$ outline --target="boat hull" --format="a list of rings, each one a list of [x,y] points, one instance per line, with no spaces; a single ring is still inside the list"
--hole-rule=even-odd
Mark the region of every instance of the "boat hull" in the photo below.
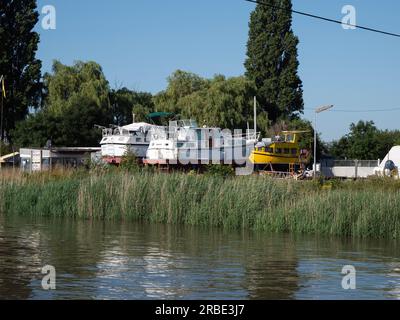
[[[108,163],[115,164],[119,164],[122,160],[123,157],[127,154],[134,154],[137,158],[141,159],[145,158],[148,148],[148,144],[135,145],[113,144],[106,144],[101,146],[102,148],[102,159]]]
[[[299,156],[281,155],[273,154],[265,152],[253,151],[250,157],[250,161],[254,164],[266,164],[264,165],[271,164],[296,164],[300,165]]]

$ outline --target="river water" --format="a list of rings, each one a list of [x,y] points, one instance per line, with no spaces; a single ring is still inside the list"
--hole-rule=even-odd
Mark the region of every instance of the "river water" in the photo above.
[[[128,222],[101,222],[4,217],[0,216],[0,299],[312,299],[400,299],[400,242],[384,240],[356,240],[344,238],[327,238],[312,236],[295,236],[177,226],[154,225]],[[42,289],[42,268],[46,265],[54,266],[56,273],[56,290],[46,290]],[[355,290],[344,290],[342,286],[342,267],[349,264],[355,268]]]

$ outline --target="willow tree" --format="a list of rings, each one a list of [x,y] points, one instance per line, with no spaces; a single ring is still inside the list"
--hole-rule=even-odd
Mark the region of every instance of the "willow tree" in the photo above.
[[[298,68],[299,64],[298,59],[297,46],[299,42],[298,38],[294,34],[292,28],[292,5],[290,0],[263,0],[264,5],[258,4],[255,10],[252,12],[249,25],[249,37],[247,47],[247,58],[245,64],[247,77],[255,82],[258,100],[260,104],[260,111],[268,114],[269,120],[275,122],[279,119],[291,119],[303,111],[304,107],[303,98],[302,83],[298,75]]]
[[[181,99],[194,93],[209,87],[209,81],[205,79],[194,73],[178,70],[171,75],[167,79],[168,85],[166,90],[162,91],[154,96],[154,100],[155,110],[160,111],[164,111],[173,112],[177,114],[185,113],[185,110],[183,110],[178,106],[180,99]]]
[[[153,97],[151,93],[145,92],[137,92],[124,87],[123,88],[111,90],[110,95],[110,100],[111,108],[113,116],[113,123],[119,126],[128,124],[133,121],[133,115],[136,115],[134,120],[138,122],[143,121],[149,121],[145,116],[154,111]]]
[[[107,126],[113,122],[113,115],[110,106],[109,95],[110,89],[101,67],[96,62],[77,62],[71,66],[64,65],[56,60],[53,65],[53,72],[44,75],[45,96],[42,108],[34,114],[28,116],[26,120],[19,123],[13,133],[17,146],[44,146],[48,140],[52,141],[53,146],[97,146],[101,138],[101,131],[97,129],[95,125]]]
[[[69,112],[70,107],[73,107],[83,100],[89,101],[100,110],[109,111],[109,84],[100,65],[92,61],[87,62],[77,61],[71,66],[65,65],[58,61],[54,61],[52,69],[53,73],[46,73],[44,76],[44,83],[46,94],[44,102],[44,106],[46,110],[56,115],[60,115]]]
[[[226,78],[221,75],[216,75],[214,78],[209,80],[209,87],[195,92],[180,99],[177,104],[180,108],[183,115],[194,118],[202,125],[232,129],[246,129],[248,122],[253,122],[253,99],[255,91],[253,82],[244,77],[238,77]]]
[[[154,98],[155,109],[159,111],[167,111],[174,112],[180,115],[184,118],[192,118],[198,121],[200,125],[214,126],[233,129],[245,129],[248,122],[252,124],[253,120],[253,98],[255,94],[254,82],[243,76],[239,77],[227,78],[222,75],[216,75],[210,79],[204,78],[192,73],[178,70],[171,75],[168,79],[168,86],[166,90],[159,93]],[[262,124],[262,114],[258,119]]]

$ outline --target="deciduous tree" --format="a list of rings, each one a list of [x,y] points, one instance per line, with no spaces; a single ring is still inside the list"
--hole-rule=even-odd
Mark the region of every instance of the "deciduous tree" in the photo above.
[[[110,100],[113,117],[113,123],[120,126],[125,125],[132,122],[133,118],[133,114],[135,114],[135,121],[147,121],[146,115],[154,111],[154,105],[151,94],[146,92],[137,92],[130,90],[126,88],[122,88],[117,90],[112,90],[110,93]]]
[[[39,16],[35,0],[1,0],[0,5],[0,75],[4,75],[5,79],[6,98],[4,101],[4,115],[3,132],[0,133],[1,140],[5,139],[10,140],[10,132],[15,126],[16,122],[24,119],[28,113],[30,108],[36,108],[40,105],[41,91],[41,61],[35,57],[39,41],[39,35],[33,30],[36,24]]]
[[[349,133],[338,140],[333,142],[329,146],[329,151],[331,155],[338,159],[346,159],[369,160],[383,159],[393,146],[400,144],[400,131],[396,130],[392,131],[386,130],[383,131],[378,129],[375,125],[373,121],[360,121],[356,124],[352,122]]]

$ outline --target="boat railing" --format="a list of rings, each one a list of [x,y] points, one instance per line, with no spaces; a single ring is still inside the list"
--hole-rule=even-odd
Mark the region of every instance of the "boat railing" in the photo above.
[[[133,132],[130,131],[122,128],[115,128],[117,129],[110,128],[106,128],[108,129],[103,129],[102,133],[103,135],[103,137],[116,136],[131,136]],[[140,131],[143,133],[146,133],[142,131]],[[135,130],[134,132],[136,132]]]
[[[112,136],[113,134],[113,129],[109,128],[104,129],[102,131],[103,137]]]
[[[148,136],[150,141],[153,140],[162,140],[167,139],[168,135],[167,132],[167,128],[163,126],[154,126],[148,131],[147,136],[147,138]]]
[[[178,127],[199,128],[198,127],[198,125],[196,121],[192,119],[185,119],[181,120],[177,120],[171,121],[169,123],[169,127],[177,128]]]
[[[323,160],[322,162],[324,166],[337,167],[356,167],[354,166],[361,167],[366,167],[373,168],[379,166],[379,160]]]
[[[176,148],[191,149],[209,149],[228,148],[245,147],[247,146],[246,139],[241,138],[239,139],[226,139],[222,138],[212,139],[190,139],[186,140],[176,139],[168,138],[170,139],[153,139],[149,140],[156,142],[162,140],[167,140],[173,143],[172,145]]]

